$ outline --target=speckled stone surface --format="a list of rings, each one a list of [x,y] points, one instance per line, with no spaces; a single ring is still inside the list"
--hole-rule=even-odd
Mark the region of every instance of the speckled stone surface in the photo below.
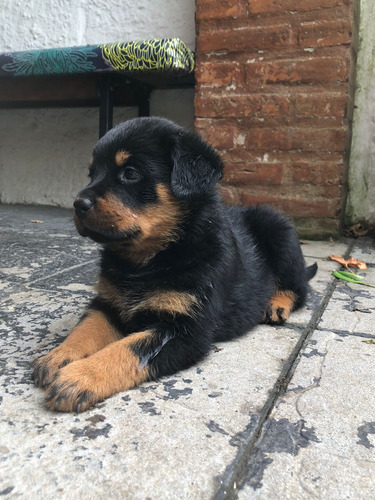
[[[79,415],[56,413],[44,409],[43,392],[30,381],[32,361],[58,344],[75,324],[92,294],[97,271],[98,247],[75,234],[71,212],[58,209],[0,205],[0,298],[0,494],[3,498],[96,499],[318,498],[375,498],[375,463],[374,344],[367,342],[375,339],[374,314],[374,289],[337,283],[330,273],[337,265],[325,259],[332,253],[349,253],[370,263],[366,276],[375,282],[375,249],[370,240],[331,242],[307,242],[302,247],[309,263],[318,261],[319,271],[314,280],[306,307],[293,315],[285,327],[260,326],[239,340],[214,346],[209,356],[199,365],[176,375],[117,395]]]

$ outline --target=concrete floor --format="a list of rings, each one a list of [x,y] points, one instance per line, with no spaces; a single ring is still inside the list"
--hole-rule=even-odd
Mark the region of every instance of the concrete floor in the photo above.
[[[375,325],[375,289],[336,281],[330,273],[339,266],[326,259],[331,254],[352,255],[367,262],[370,267],[362,274],[375,283],[375,244],[370,239],[344,240],[337,242],[305,242],[303,248],[308,264],[318,261],[319,271],[313,281],[307,307],[293,314],[286,327],[259,326],[237,341],[217,345],[200,365],[170,377],[115,396],[80,415],[56,413],[45,410],[42,390],[35,388],[30,379],[32,360],[48,351],[62,340],[78,319],[91,295],[97,269],[98,248],[75,233],[71,212],[58,209],[12,206],[0,206],[1,304],[0,363],[0,496],[7,499],[224,499],[375,499]]]

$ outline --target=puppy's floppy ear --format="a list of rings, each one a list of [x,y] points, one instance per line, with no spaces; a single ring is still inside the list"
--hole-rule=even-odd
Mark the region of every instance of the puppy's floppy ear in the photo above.
[[[209,145],[200,137],[194,133],[182,131],[178,134],[172,152],[172,156],[173,164],[171,176],[171,188],[173,193],[177,198],[187,200],[204,194],[210,191],[223,176],[223,163],[221,158],[214,148]]]

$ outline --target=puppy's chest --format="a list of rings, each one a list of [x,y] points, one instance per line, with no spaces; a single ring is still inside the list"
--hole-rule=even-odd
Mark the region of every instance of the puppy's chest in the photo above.
[[[143,312],[152,312],[161,315],[168,314],[174,316],[178,314],[192,316],[196,311],[199,304],[196,296],[190,293],[170,289],[154,288],[151,289],[115,284],[105,277],[100,277],[97,287],[98,296],[116,310],[122,320],[127,321],[131,319],[137,314]]]

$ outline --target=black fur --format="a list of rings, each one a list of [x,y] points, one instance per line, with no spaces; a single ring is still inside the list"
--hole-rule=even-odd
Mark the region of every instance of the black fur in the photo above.
[[[191,366],[203,358],[215,342],[228,340],[241,336],[263,321],[273,324],[284,324],[292,310],[302,306],[306,298],[308,281],[316,273],[316,265],[306,268],[298,238],[292,223],[270,207],[226,207],[222,204],[217,183],[223,174],[223,163],[218,153],[201,138],[164,119],[158,118],[139,118],[119,125],[106,134],[94,148],[90,171],[90,184],[79,193],[75,202],[75,221],[78,231],[103,245],[98,293],[72,336],[61,345],[36,362],[33,375],[36,384],[46,388],[47,407],[64,411],[86,409],[102,398],[146,380],[153,380]],[[108,352],[116,353],[115,343],[132,366],[121,364],[122,372],[114,368]],[[93,316],[106,325],[108,336],[102,326],[92,333]],[[128,380],[115,380],[119,373]],[[91,360],[101,359],[99,366]]]
[[[242,335],[263,321],[271,297],[277,289],[293,292],[297,298],[293,308],[301,307],[305,301],[308,281],[317,269],[306,270],[298,239],[293,225],[278,212],[268,207],[224,207],[217,191],[217,182],[222,177],[223,165],[220,156],[196,134],[186,132],[167,120],[156,118],[146,118],[129,121],[114,128],[94,148],[94,165],[97,157],[100,172],[94,173],[94,186],[96,174],[102,181],[101,190],[111,190],[133,207],[142,207],[158,199],[152,189],[157,182],[168,186],[183,208],[184,214],[179,223],[179,237],[143,264],[133,263],[111,247],[111,239],[105,242],[100,273],[116,286],[119,294],[126,289],[127,301],[140,300],[150,291],[166,290],[189,293],[197,299],[191,315],[141,310],[125,321],[121,319],[120,311],[99,297],[93,301],[92,308],[101,309],[124,335],[150,328],[155,331],[154,341],[149,346],[139,345],[135,349],[143,363],[148,363],[155,378],[189,367],[207,354],[213,342],[231,339]],[[129,164],[138,163],[149,178],[149,184],[129,195],[124,187],[113,186],[105,176],[110,176],[110,164],[116,150],[126,150],[131,154]]]

